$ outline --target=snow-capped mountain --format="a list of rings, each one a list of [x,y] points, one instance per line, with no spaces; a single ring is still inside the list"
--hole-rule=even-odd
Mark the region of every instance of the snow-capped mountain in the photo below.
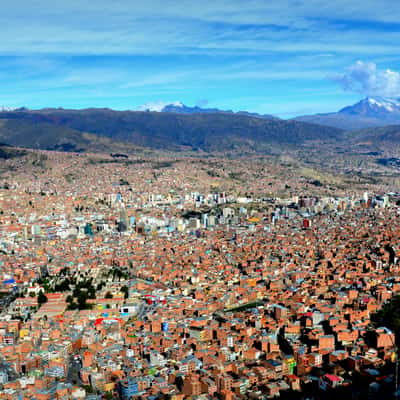
[[[394,113],[400,113],[400,100],[396,99],[380,97],[368,97],[351,106],[346,107],[340,110],[339,113],[343,113],[352,114],[362,115],[372,117],[379,117],[385,115],[390,115]]]
[[[330,126],[347,130],[351,130],[372,127],[400,124],[400,99],[396,98],[372,97],[367,97],[353,105],[345,107],[337,112],[331,113],[311,115],[296,117],[295,119],[299,121],[314,123],[322,125]]]
[[[0,112],[9,112],[17,110],[18,108],[6,106],[0,106]]]
[[[214,108],[203,108],[196,106],[193,107],[187,106],[181,103],[176,104],[172,103],[165,106],[162,110],[162,112],[166,112],[184,114],[205,113],[221,113],[219,112],[228,113],[232,113],[232,110],[224,111]]]
[[[186,114],[207,113],[216,113],[233,114],[242,115],[265,119],[276,119],[278,118],[268,114],[261,114],[253,113],[242,111],[235,112],[231,110],[222,110],[215,108],[202,108],[197,106],[191,107],[186,105],[179,101],[167,103],[160,101],[145,104],[139,107],[138,106],[138,111],[148,111],[170,113]]]
[[[150,102],[142,105],[137,108],[138,111],[160,112],[163,112],[166,107],[171,107],[182,108],[184,107],[183,103],[182,103],[178,101],[172,102],[171,103],[160,101],[156,101],[158,102]]]

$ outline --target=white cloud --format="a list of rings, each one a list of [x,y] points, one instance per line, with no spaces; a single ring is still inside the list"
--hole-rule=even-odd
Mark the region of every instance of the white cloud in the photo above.
[[[389,69],[381,70],[378,69],[376,64],[372,62],[357,61],[356,63],[347,68],[346,73],[333,79],[339,82],[345,91],[350,91],[366,95],[371,95],[389,97],[395,97],[400,95],[400,73]]]
[[[161,112],[164,107],[168,105],[172,105],[180,107],[183,105],[180,101],[173,101],[169,102],[163,101],[157,101],[153,102],[149,102],[138,107],[137,110],[140,111],[154,111]]]

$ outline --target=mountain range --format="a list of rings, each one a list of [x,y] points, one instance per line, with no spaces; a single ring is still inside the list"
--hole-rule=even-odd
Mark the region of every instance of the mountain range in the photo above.
[[[168,113],[187,114],[191,114],[204,113],[208,114],[213,113],[232,114],[249,116],[264,119],[279,119],[278,117],[268,114],[262,114],[254,113],[246,111],[241,111],[235,112],[231,110],[222,110],[215,108],[202,108],[197,106],[191,107],[184,104],[180,102],[174,102],[161,106],[158,104],[151,106],[146,105],[139,107],[139,110],[144,111],[151,111]]]
[[[367,98],[354,105],[346,107],[335,113],[299,117],[291,120],[284,120],[268,115],[264,115],[187,106],[178,102],[162,106],[155,111],[118,111],[106,108],[93,108],[77,110],[50,108],[31,110],[25,108],[11,109],[3,109],[0,113],[0,142],[14,146],[41,149],[80,152],[128,152],[146,148],[176,151],[188,150],[192,151],[217,152],[235,151],[239,153],[248,151],[273,154],[280,154],[285,151],[307,145],[328,143],[342,146],[347,144],[366,143],[370,146],[378,146],[383,143],[387,147],[391,143],[400,144],[400,100],[379,98]]]
[[[0,113],[0,142],[18,146],[51,149],[63,149],[88,151],[94,143],[96,137],[103,138],[102,149],[107,140],[116,143],[127,143],[138,146],[171,150],[197,150],[209,152],[216,151],[243,150],[270,152],[279,151],[279,147],[297,146],[307,141],[324,140],[336,140],[341,134],[341,130],[297,121],[288,121],[277,119],[266,119],[243,114],[222,112],[192,113],[121,111],[106,109],[92,109],[76,110],[54,109],[30,110],[21,109],[13,111]]]
[[[367,97],[354,104],[343,108],[336,112],[320,114],[300,116],[293,118],[293,120],[326,126],[329,126],[345,130],[355,130],[373,127],[400,124],[400,99],[396,98],[374,97]],[[217,113],[241,115],[270,120],[279,118],[269,114],[261,114],[244,111],[233,112],[232,110],[222,110],[215,108],[202,108],[197,106],[189,107],[179,101],[164,105],[157,104],[147,107],[141,107],[141,110],[148,111],[153,111],[165,113],[173,113],[182,114]]]
[[[353,105],[345,107],[337,112],[302,116],[294,118],[295,120],[305,122],[313,123],[348,130],[356,130],[366,128],[390,125],[400,124],[400,99],[393,98],[373,97],[368,97]]]

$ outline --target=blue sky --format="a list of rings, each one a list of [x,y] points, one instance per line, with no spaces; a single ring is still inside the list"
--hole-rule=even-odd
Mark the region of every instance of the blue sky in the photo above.
[[[129,0],[97,1],[67,0],[15,0],[2,9],[0,16],[0,106],[40,108],[61,106],[67,108],[104,107],[119,109],[135,109],[146,103],[181,101],[186,104],[275,114],[284,117],[310,113],[334,111],[367,95],[400,96],[400,22],[400,8],[395,0],[278,0],[217,0],[209,1]]]

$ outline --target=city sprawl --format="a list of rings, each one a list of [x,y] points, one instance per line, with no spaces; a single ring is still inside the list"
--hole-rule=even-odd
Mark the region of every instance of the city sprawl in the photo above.
[[[265,159],[232,160],[213,158],[140,159],[121,155],[105,156],[30,150],[25,156],[4,161],[0,189],[0,399],[16,399],[236,399],[301,398],[305,392],[317,399],[392,393],[398,388],[395,367],[397,359],[396,322],[385,317],[384,310],[395,303],[400,290],[399,258],[400,220],[400,194],[381,184],[369,187],[328,185],[297,173],[284,164]]]

